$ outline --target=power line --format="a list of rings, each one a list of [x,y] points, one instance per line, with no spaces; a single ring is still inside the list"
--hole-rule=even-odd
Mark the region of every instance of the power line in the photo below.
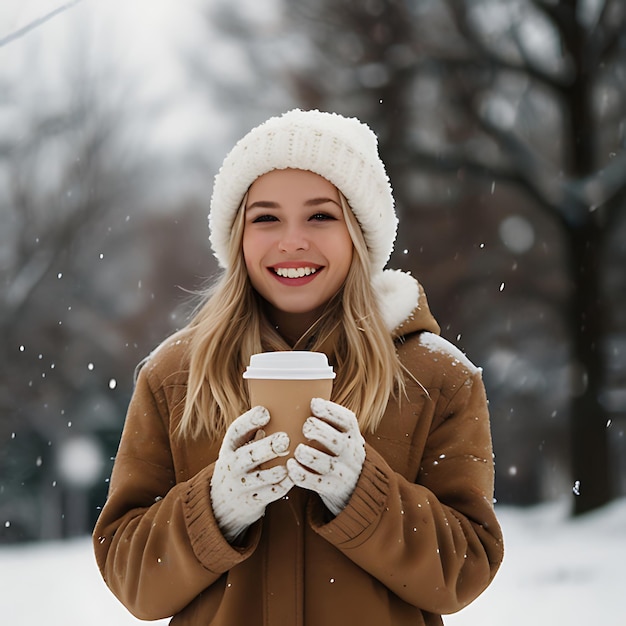
[[[60,6],[54,10],[47,14],[34,20],[25,26],[12,33],[0,39],[0,48],[24,36],[28,33],[51,19],[57,15],[69,9],[83,1],[84,0],[74,0],[72,1]]]

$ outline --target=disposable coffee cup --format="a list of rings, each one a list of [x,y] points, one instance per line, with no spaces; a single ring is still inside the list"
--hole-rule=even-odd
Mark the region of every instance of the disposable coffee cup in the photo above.
[[[268,462],[263,467],[271,467],[278,464],[284,464],[292,454],[299,443],[310,443],[302,434],[303,423],[311,414],[310,403],[312,398],[318,397],[329,400],[331,396],[333,381],[336,376],[324,353],[305,351],[265,352],[252,355],[243,377],[247,380],[251,407],[261,405],[269,411],[270,421],[264,429],[266,435],[281,431],[289,434],[290,442],[288,454]]]

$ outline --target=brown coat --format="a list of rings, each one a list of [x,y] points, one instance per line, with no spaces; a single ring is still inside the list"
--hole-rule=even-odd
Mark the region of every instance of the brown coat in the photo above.
[[[391,401],[379,429],[366,437],[366,460],[355,491],[346,508],[331,521],[317,495],[294,488],[286,498],[269,505],[263,518],[249,529],[243,545],[233,548],[221,535],[212,512],[209,485],[220,442],[203,439],[184,444],[172,434],[179,420],[187,382],[186,336],[184,330],[165,343],[142,368],[129,410],[111,480],[110,493],[93,534],[97,562],[109,587],[132,613],[143,620],[174,616],[171,624],[202,626],[344,626],[349,623],[364,626],[442,624],[440,614],[458,611],[478,596],[490,583],[501,561],[504,547],[492,504],[493,464],[487,405],[480,372],[461,353],[437,335],[438,329],[423,298],[413,315],[397,332],[400,358],[419,382],[407,381],[408,400]]]

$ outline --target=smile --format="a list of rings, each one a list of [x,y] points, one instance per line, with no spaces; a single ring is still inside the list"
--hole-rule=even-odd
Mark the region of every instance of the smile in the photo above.
[[[281,277],[293,279],[308,276],[317,272],[318,268],[308,267],[301,267],[299,268],[272,268],[275,274]]]

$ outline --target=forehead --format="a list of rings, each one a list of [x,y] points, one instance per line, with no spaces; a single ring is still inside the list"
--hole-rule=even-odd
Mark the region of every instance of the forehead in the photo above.
[[[259,177],[253,182],[248,191],[248,198],[258,199],[262,196],[288,196],[292,197],[307,196],[327,196],[336,200],[339,195],[335,186],[326,179],[315,173],[307,170],[293,169],[282,169],[271,171]]]

